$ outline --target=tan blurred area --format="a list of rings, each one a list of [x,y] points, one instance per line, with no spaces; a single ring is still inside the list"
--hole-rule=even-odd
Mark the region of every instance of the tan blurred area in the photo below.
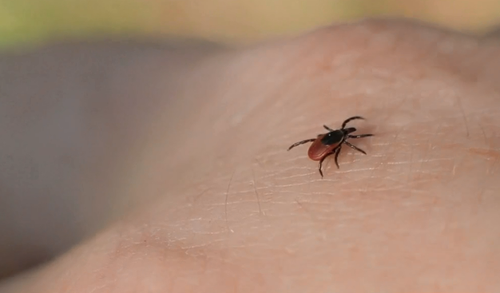
[[[331,23],[355,20],[361,18],[390,16],[418,19],[459,30],[481,34],[497,24],[500,18],[500,0],[420,0],[416,1],[404,0],[254,0],[106,0],[0,0],[0,45],[37,42],[55,38],[59,39],[70,37],[113,35],[142,36],[167,36],[197,37],[229,43],[246,43],[273,37],[293,34]]]

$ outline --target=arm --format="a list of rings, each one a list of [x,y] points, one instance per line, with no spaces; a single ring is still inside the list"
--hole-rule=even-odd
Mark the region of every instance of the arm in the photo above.
[[[95,139],[111,133],[110,142],[90,153],[90,157],[111,153],[114,145],[124,149],[105,165],[115,172],[103,182],[94,177],[81,179],[89,192],[80,195],[79,201],[95,203],[88,208],[87,217],[110,211],[97,208],[100,204],[120,207],[113,216],[94,224],[99,233],[34,273],[26,280],[14,280],[4,286],[18,286],[19,292],[142,292],[146,288],[155,292],[293,292],[369,291],[375,288],[388,292],[413,291],[496,291],[499,287],[497,272],[500,268],[498,213],[500,139],[498,42],[492,39],[482,40],[402,22],[370,21],[324,28],[295,39],[258,46],[250,49],[209,54],[200,59],[179,64],[180,74],[172,74],[166,65],[145,80],[137,81],[127,104],[121,101],[98,113],[87,113],[87,124],[98,115],[109,128],[95,131]],[[367,151],[367,157],[350,149],[339,156],[340,170],[334,167],[332,160],[325,160],[324,179],[320,180],[315,162],[309,161],[305,153],[285,151],[290,143],[317,132],[323,124],[335,125],[352,115],[361,115],[368,119],[355,124],[361,133],[374,133],[375,137],[355,143]],[[119,117],[136,117],[124,129],[110,113],[120,113]],[[111,191],[104,197],[95,198],[94,192],[101,187]],[[99,161],[87,165],[88,171],[99,170]],[[115,135],[115,129],[123,129],[122,136]]]

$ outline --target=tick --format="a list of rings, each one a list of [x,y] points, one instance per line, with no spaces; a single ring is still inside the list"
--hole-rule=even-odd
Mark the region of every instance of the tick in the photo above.
[[[358,129],[351,127],[345,128],[350,121],[359,119],[366,120],[362,117],[358,116],[354,116],[347,119],[343,122],[341,128],[334,130],[325,125],[322,126],[329,132],[322,134],[320,134],[315,138],[303,140],[293,144],[287,149],[289,150],[295,147],[309,142],[313,142],[309,148],[308,153],[309,158],[314,161],[319,161],[319,173],[323,179],[322,165],[323,161],[332,154],[335,154],[335,161],[337,168],[339,168],[338,157],[343,145],[344,144],[366,155],[366,152],[347,141],[349,139],[368,137],[373,136],[373,134],[368,134],[350,135]]]

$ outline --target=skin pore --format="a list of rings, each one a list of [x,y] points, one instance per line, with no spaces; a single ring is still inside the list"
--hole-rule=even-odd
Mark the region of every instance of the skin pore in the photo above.
[[[1,110],[0,115],[1,153],[4,164],[1,175],[0,233],[6,236],[0,251],[0,274],[10,277],[0,281],[0,292],[428,292],[494,292],[500,289],[500,213],[500,43],[495,37],[480,39],[409,22],[374,20],[322,28],[296,37],[240,49],[226,49],[196,45],[81,44],[59,45],[17,55],[7,53],[0,57]],[[339,171],[331,158],[323,163],[324,178],[319,177],[317,163],[307,159],[307,144],[286,152],[292,143],[324,132],[323,123],[336,130],[346,118],[357,115],[368,118],[350,123],[361,133],[372,133],[376,136],[353,141],[367,156],[346,147],[339,156]],[[41,265],[24,274],[13,275],[18,269],[44,261]]]

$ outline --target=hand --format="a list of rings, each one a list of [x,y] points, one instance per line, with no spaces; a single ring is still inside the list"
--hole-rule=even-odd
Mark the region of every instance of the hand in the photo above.
[[[61,82],[37,84],[52,91],[66,90],[53,105],[42,99],[29,115],[31,125],[20,127],[20,123],[0,126],[25,138],[26,149],[15,149],[16,153],[35,152],[41,177],[29,192],[32,204],[40,190],[50,190],[49,205],[39,208],[50,212],[61,199],[73,211],[56,219],[71,219],[41,239],[61,237],[61,231],[81,231],[66,241],[69,245],[87,236],[84,242],[24,278],[15,278],[0,285],[0,292],[430,292],[494,292],[499,290],[500,192],[500,80],[499,43],[495,38],[479,39],[406,22],[390,21],[368,21],[325,28],[294,38],[239,50],[142,50],[116,56],[117,63],[101,65],[97,56],[83,62],[79,54],[60,64],[66,74],[61,75],[54,69],[46,74]],[[332,159],[324,160],[324,180],[318,174],[318,163],[307,159],[307,144],[286,152],[291,143],[323,133],[322,124],[338,129],[343,120],[358,114],[368,120],[351,122],[361,133],[374,133],[374,137],[351,141],[367,152],[367,156],[345,147],[340,155],[338,171]],[[30,67],[43,69],[43,65],[30,60]],[[34,91],[37,79],[24,86]],[[81,87],[67,87],[77,80],[83,83]],[[30,58],[47,58],[38,53]]]

